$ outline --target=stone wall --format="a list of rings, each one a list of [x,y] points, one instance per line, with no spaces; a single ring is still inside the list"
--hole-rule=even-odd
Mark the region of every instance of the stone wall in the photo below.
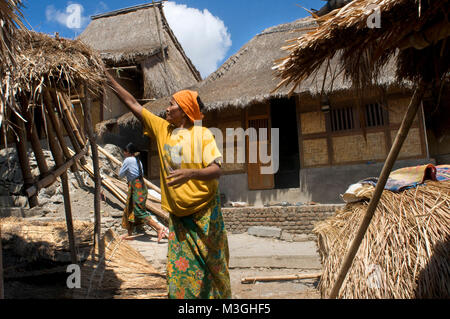
[[[312,230],[317,222],[322,221],[332,216],[337,208],[343,207],[343,205],[312,205],[308,206],[278,206],[259,208],[250,207],[236,208],[222,208],[226,228],[229,233],[243,233],[247,232],[248,228],[254,226],[265,226],[276,227],[293,234],[304,234],[308,235],[313,234]]]

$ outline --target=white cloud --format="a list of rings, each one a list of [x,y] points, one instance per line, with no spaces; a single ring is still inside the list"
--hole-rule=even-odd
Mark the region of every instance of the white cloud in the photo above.
[[[52,5],[46,6],[46,17],[47,21],[52,22],[56,22],[70,29],[75,30],[79,30],[85,27],[89,22],[89,17],[83,16],[84,11],[84,7],[80,4],[69,2],[64,12],[57,9]]]
[[[164,12],[170,26],[190,59],[200,72],[203,77],[207,76],[218,68],[218,63],[224,59],[228,50],[232,46],[231,36],[223,21],[219,18],[214,16],[206,9],[202,11],[169,1],[164,4]]]

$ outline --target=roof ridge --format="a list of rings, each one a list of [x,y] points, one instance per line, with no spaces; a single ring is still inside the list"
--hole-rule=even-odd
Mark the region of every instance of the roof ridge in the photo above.
[[[150,3],[146,3],[139,5],[124,8],[104,13],[96,15],[91,16],[91,20],[94,20],[107,17],[114,16],[121,14],[129,13],[134,11],[138,11],[138,10],[150,8],[154,6],[162,5],[162,3],[168,1],[166,0],[161,0],[154,2]]]

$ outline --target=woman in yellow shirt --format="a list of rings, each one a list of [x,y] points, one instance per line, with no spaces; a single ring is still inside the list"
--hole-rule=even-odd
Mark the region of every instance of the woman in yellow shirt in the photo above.
[[[167,270],[168,294],[169,298],[199,298],[203,299],[218,298],[231,298],[231,291],[228,267],[229,253],[227,236],[220,207],[220,198],[218,188],[218,179],[221,174],[221,164],[222,158],[211,132],[206,128],[193,124],[203,118],[201,111],[202,103],[197,92],[186,90],[178,92],[172,96],[171,103],[166,112],[166,120],[158,117],[141,106],[132,95],[121,86],[107,73],[112,87],[124,103],[143,124],[144,134],[156,140],[161,167],[160,173],[161,183],[162,208],[170,213],[169,228],[169,240]]]

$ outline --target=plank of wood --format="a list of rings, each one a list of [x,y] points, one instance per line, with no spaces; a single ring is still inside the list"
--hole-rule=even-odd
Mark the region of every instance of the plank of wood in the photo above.
[[[321,273],[313,273],[309,274],[297,274],[282,276],[271,276],[251,277],[243,278],[241,279],[241,283],[246,284],[250,283],[254,283],[257,281],[263,282],[280,281],[286,281],[304,279],[313,279],[318,278],[323,274]]]

